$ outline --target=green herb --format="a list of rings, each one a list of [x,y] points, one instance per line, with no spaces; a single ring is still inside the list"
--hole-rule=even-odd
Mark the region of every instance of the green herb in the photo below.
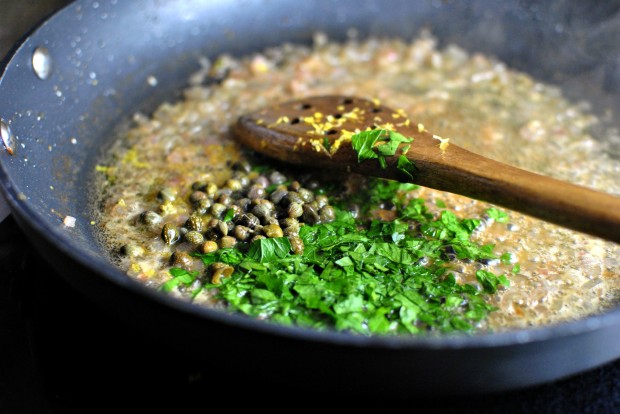
[[[495,293],[499,288],[510,286],[507,277],[484,270],[477,271],[476,277],[482,289],[470,284],[458,283],[448,267],[449,255],[476,261],[495,257],[492,245],[478,245],[469,238],[481,221],[475,219],[460,219],[454,213],[444,210],[437,217],[430,213],[422,199],[411,198],[410,192],[418,186],[371,178],[364,200],[372,210],[388,203],[394,206],[397,218],[390,222],[368,219],[359,219],[343,209],[336,209],[336,220],[330,223],[302,226],[299,233],[305,247],[302,255],[293,254],[288,238],[260,239],[239,248],[219,250],[205,255],[196,254],[206,266],[221,261],[236,268],[234,273],[217,284],[203,283],[201,288],[213,290],[213,294],[226,302],[230,310],[282,324],[303,326],[321,330],[332,329],[368,335],[389,334],[415,334],[433,332],[472,332],[476,325],[496,309],[486,301],[487,295]],[[198,275],[174,269],[176,276],[164,285],[169,290],[175,287],[194,289]]]
[[[222,221],[227,222],[231,221],[233,219],[235,212],[235,210],[231,208],[229,209],[227,209],[223,218]]]
[[[383,169],[387,168],[387,164],[386,157],[395,156],[400,145],[404,143],[411,143],[413,139],[404,136],[397,132],[384,129],[374,129],[354,134],[351,138],[352,146],[358,157],[358,162],[371,159],[378,159],[380,165]],[[412,179],[415,168],[414,164],[405,156],[411,145],[407,145],[402,147],[401,154],[397,160],[397,169],[403,173],[408,178]]]
[[[286,257],[291,252],[291,245],[289,239],[286,237],[282,237],[278,238],[261,239],[251,244],[250,248],[247,254],[250,258],[259,262],[267,262]]]
[[[411,179],[413,179],[413,177],[412,173],[414,172],[415,168],[414,164],[406,157],[404,155],[400,155],[398,159],[397,164],[397,169],[404,173],[405,175]]]
[[[376,129],[374,130],[364,131],[354,135],[351,137],[352,146],[358,155],[358,163],[365,160],[379,158],[379,155],[375,152],[374,147],[379,138],[389,136],[386,130],[382,129]]]
[[[329,151],[331,147],[331,145],[329,140],[326,136],[323,140],[323,145],[325,149]]]
[[[505,275],[498,276],[489,271],[483,270],[478,270],[476,273],[476,277],[486,291],[490,293],[495,293],[499,285],[507,286],[511,285]]]
[[[508,214],[503,211],[499,210],[495,208],[491,208],[486,211],[490,218],[491,218],[498,222],[502,223],[506,223],[508,220]]]
[[[199,274],[198,272],[189,272],[183,269],[177,268],[171,268],[170,273],[174,277],[162,285],[162,291],[169,292],[179,285],[188,285],[194,282],[198,278]]]
[[[505,264],[508,264],[512,262],[512,254],[507,252],[505,253],[503,253],[500,257],[500,261]]]

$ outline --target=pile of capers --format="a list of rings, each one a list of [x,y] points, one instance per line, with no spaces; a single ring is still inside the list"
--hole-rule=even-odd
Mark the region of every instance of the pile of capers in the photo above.
[[[170,258],[170,265],[190,269],[194,260],[190,252],[209,253],[220,249],[246,246],[258,239],[265,238],[288,237],[294,254],[302,254],[304,249],[303,241],[299,236],[300,227],[306,224],[311,225],[333,221],[335,217],[335,209],[330,204],[326,195],[317,193],[320,184],[315,180],[309,179],[301,180],[304,185],[275,169],[266,169],[261,172],[254,170],[249,162],[241,161],[233,164],[230,178],[220,187],[211,181],[199,181],[192,183],[190,192],[187,202],[191,207],[190,215],[184,223],[164,222],[164,218],[172,203],[176,202],[176,192],[168,188],[160,189],[158,196],[160,202],[159,211],[145,211],[140,214],[136,224],[149,227],[152,231],[159,228],[161,238],[165,244],[173,247],[174,251]]]

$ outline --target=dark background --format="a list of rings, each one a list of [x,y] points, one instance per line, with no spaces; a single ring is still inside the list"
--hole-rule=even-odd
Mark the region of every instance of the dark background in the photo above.
[[[283,395],[280,390],[262,386],[256,391],[253,385],[261,382],[260,372],[232,372],[177,357],[174,352],[156,340],[134,331],[120,321],[101,311],[70,288],[35,252],[10,216],[0,224],[0,414],[126,412],[133,408],[142,412],[153,410],[171,409],[175,412],[214,410],[212,403],[226,410],[250,406],[265,409],[323,409],[343,404],[380,404],[385,410],[395,405],[414,412],[424,407],[434,412],[463,413],[620,413],[620,361],[558,382],[505,393],[458,398],[387,397],[368,395],[341,395],[338,390],[322,390],[319,383],[315,389],[298,389]],[[42,19],[66,4],[68,0],[0,0],[0,56],[4,57],[18,40]]]

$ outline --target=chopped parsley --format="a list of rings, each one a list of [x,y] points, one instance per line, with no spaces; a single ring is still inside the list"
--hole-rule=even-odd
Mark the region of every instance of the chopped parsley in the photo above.
[[[496,208],[491,208],[486,211],[489,217],[500,223],[506,223],[508,220],[508,214],[505,212]]]
[[[423,200],[410,197],[415,185],[380,179],[370,179],[366,192],[357,192],[365,207],[363,214],[355,216],[344,208],[351,198],[332,203],[336,208],[336,220],[330,223],[302,226],[299,234],[304,244],[303,254],[294,254],[289,239],[285,237],[256,240],[250,244],[239,243],[235,248],[222,249],[206,254],[196,254],[207,266],[218,261],[234,267],[233,275],[224,278],[217,284],[211,283],[206,274],[201,275],[176,268],[171,269],[173,278],[162,286],[166,292],[176,288],[189,288],[194,296],[202,289],[211,290],[216,297],[225,301],[230,310],[282,324],[300,326],[323,330],[332,329],[366,335],[471,332],[496,308],[488,302],[488,296],[509,285],[508,277],[480,269],[475,274],[478,284],[460,283],[450,269],[450,262],[455,258],[474,261],[496,257],[493,245],[478,245],[470,237],[481,221],[471,218],[459,219],[453,212],[444,209],[438,214],[431,214]],[[387,207],[395,213],[395,219],[388,221],[369,218],[368,212]],[[502,254],[500,261],[514,272],[517,268]]]
[[[384,129],[374,129],[365,131],[352,135],[351,140],[353,149],[358,155],[358,162],[371,159],[378,159],[380,165],[383,169],[387,168],[387,161],[384,157],[395,156],[400,145],[404,143],[411,143],[414,139],[406,137],[395,131]],[[408,178],[412,179],[415,168],[414,164],[405,156],[411,145],[405,145],[401,150],[401,155],[398,156],[397,163],[397,169],[403,173]]]

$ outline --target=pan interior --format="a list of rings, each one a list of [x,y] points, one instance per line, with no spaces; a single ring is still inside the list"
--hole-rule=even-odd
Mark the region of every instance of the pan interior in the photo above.
[[[76,2],[41,27],[27,39],[7,65],[0,87],[3,98],[0,114],[10,126],[18,141],[16,155],[9,157],[3,154],[0,165],[5,189],[18,220],[28,224],[32,240],[42,237],[52,240],[55,247],[86,267],[97,267],[99,272],[119,283],[126,284],[125,277],[105,258],[92,219],[91,193],[95,178],[94,167],[119,134],[131,123],[131,115],[137,111],[148,114],[164,101],[176,101],[189,76],[199,69],[199,58],[229,53],[237,56],[286,42],[309,44],[315,31],[323,31],[333,40],[343,40],[353,27],[361,38],[372,35],[410,39],[426,28],[436,35],[442,45],[453,43],[468,49],[496,56],[516,69],[524,70],[538,79],[560,85],[568,98],[592,102],[593,109],[604,121],[600,128],[613,126],[614,115],[620,104],[620,81],[614,27],[607,19],[616,13],[607,5],[588,7],[570,2],[547,2],[543,5],[516,4],[490,1],[437,3],[394,1],[388,9],[379,1],[366,1],[363,8],[355,2],[344,1],[333,4],[302,2],[293,8],[285,2],[170,2],[150,3],[137,1],[111,3]],[[42,79],[22,67],[30,67],[34,51],[42,45],[48,50],[53,64],[49,77]],[[612,157],[620,155],[620,144],[609,145]]]

